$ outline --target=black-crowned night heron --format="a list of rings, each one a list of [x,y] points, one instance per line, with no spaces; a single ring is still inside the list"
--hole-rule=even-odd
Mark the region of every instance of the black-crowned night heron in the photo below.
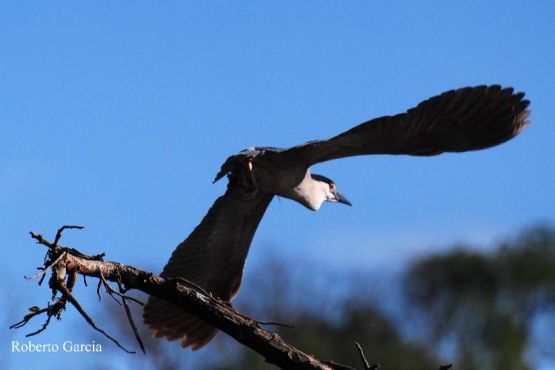
[[[513,93],[513,89],[496,86],[481,86],[452,90],[431,98],[404,113],[370,120],[328,140],[313,141],[286,149],[267,147],[250,148],[228,158],[214,181],[228,175],[229,182],[226,193],[217,199],[204,218],[185,241],[181,243],[173,253],[161,276],[166,277],[182,277],[198,285],[221,299],[230,300],[238,291],[248,250],[257,227],[268,205],[275,195],[291,199],[314,211],[318,210],[324,201],[351,204],[336,189],[334,182],[326,177],[310,173],[310,166],[317,163],[344,157],[371,154],[405,154],[419,156],[429,156],[447,152],[462,152],[492,147],[513,138],[528,124],[527,118],[529,101],[523,99],[525,93]],[[153,330],[156,337],[165,337],[170,340],[180,339],[182,347],[191,346],[194,351],[206,344],[218,332],[215,328],[182,309],[152,296],[144,310],[144,321]]]

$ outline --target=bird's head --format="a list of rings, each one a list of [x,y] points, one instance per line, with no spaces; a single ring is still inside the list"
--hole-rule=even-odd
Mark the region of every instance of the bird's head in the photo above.
[[[320,205],[325,201],[335,203],[342,203],[347,205],[352,206],[351,202],[336,190],[335,183],[330,179],[324,176],[315,174],[311,174],[312,179],[314,180],[316,185],[315,187],[320,196],[319,195],[320,200],[321,198]]]

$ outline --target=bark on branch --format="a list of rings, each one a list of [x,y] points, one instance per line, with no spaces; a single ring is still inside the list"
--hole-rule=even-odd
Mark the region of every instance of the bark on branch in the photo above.
[[[94,323],[71,293],[79,275],[98,278],[99,286],[104,285],[107,291],[120,297],[124,304],[133,298],[124,295],[127,290],[136,289],[170,302],[197,316],[228,334],[239,342],[252,349],[264,357],[266,361],[284,369],[345,370],[354,370],[354,368],[329,361],[322,361],[301,351],[287,343],[277,334],[261,328],[260,323],[237,312],[229,304],[210,295],[194,284],[179,278],[162,278],[154,274],[125,264],[103,260],[104,254],[89,256],[71,248],[58,245],[64,230],[83,227],[65,226],[58,230],[54,243],[47,240],[41,235],[33,232],[29,233],[36,242],[49,248],[43,266],[39,268],[40,272],[30,278],[40,278],[39,285],[50,270],[49,286],[52,290],[54,303],[43,309],[36,307],[19,322],[10,327],[18,328],[23,326],[36,316],[47,314],[47,319],[42,328],[28,335],[35,335],[46,329],[52,316],[59,318],[68,301],[75,307],[91,326],[105,335],[125,351],[130,352],[122,346]],[[121,288],[118,293],[107,282],[114,282]],[[128,314],[133,328],[133,322]]]

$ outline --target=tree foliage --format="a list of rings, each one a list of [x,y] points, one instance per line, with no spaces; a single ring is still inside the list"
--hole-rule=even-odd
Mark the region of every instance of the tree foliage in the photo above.
[[[436,343],[440,340],[453,340],[459,352],[458,359],[452,359],[465,369],[527,369],[531,367],[526,360],[526,351],[530,343],[532,323],[538,315],[552,311],[555,303],[555,229],[539,227],[524,233],[516,239],[502,243],[491,253],[482,253],[469,249],[456,249],[447,254],[428,257],[414,264],[405,276],[404,291],[410,302],[420,309],[420,314],[429,322],[430,336]]]

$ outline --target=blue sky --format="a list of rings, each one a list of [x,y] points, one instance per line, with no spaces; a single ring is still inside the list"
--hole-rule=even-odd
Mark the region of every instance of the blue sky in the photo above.
[[[247,264],[247,273],[271,249],[325,266],[369,268],[399,266],[414,257],[457,242],[471,242],[482,248],[535,222],[555,222],[555,131],[552,114],[555,97],[555,3],[547,1],[388,2],[268,2],[87,2],[4,2],[0,7],[0,211],[0,231],[4,241],[3,271],[16,278],[9,283],[22,291],[24,306],[39,289],[19,278],[40,263],[44,251],[34,246],[26,233],[32,229],[51,236],[60,224],[83,224],[87,229],[67,235],[66,242],[90,253],[105,251],[109,258],[159,272],[176,244],[186,237],[225,188],[225,183],[210,184],[225,157],[252,145],[288,146],[334,135],[368,119],[404,111],[424,99],[449,89],[471,85],[498,83],[524,91],[532,102],[532,125],[515,140],[486,151],[421,158],[382,156],[351,158],[319,165],[314,171],[335,179],[339,190],[353,202],[353,208],[329,204],[316,214],[285,199],[273,201],[256,235]]]

